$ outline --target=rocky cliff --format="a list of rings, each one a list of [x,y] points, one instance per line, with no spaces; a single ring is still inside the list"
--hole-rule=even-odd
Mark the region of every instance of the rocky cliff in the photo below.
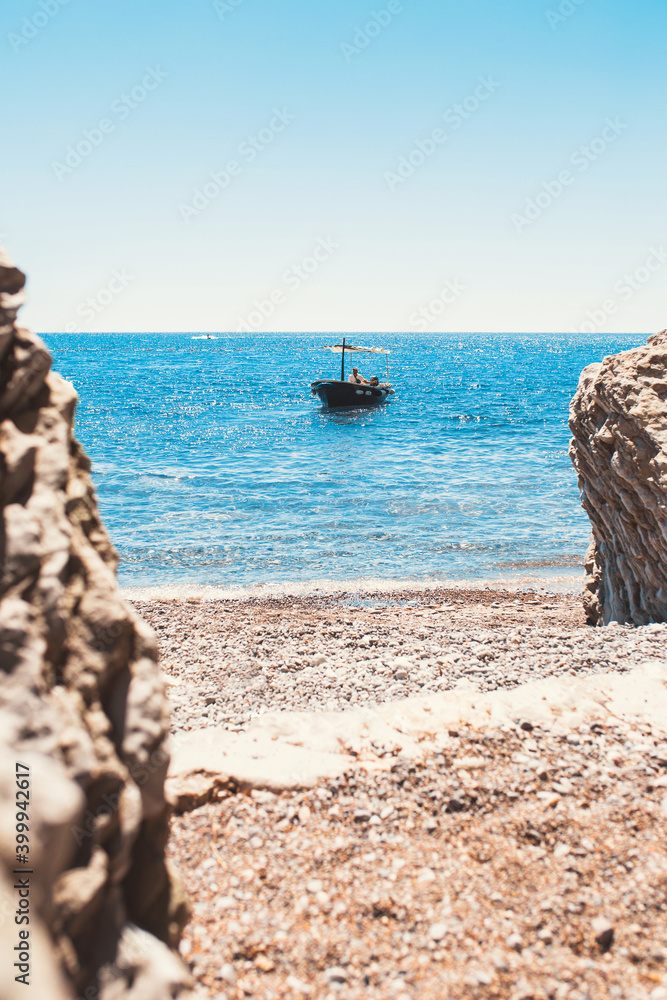
[[[592,521],[592,539],[586,556],[585,611],[591,624],[606,624],[613,621],[641,624],[667,621],[667,330],[648,339],[647,345],[612,356],[583,370],[570,410],[570,427],[574,436],[569,451],[578,474],[583,506]]]
[[[26,996],[24,967],[35,998],[64,998],[156,1000],[185,996],[191,979],[174,951],[187,915],[186,903],[164,859],[169,814],[164,792],[168,715],[152,633],[122,600],[115,579],[116,558],[99,518],[89,476],[89,461],[72,434],[76,395],[71,385],[50,371],[50,357],[40,340],[15,324],[26,278],[0,250],[0,713],[0,941],[6,970],[18,962],[0,987],[1,997]]]

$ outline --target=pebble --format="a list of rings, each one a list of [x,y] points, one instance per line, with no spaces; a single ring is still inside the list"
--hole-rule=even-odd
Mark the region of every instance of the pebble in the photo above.
[[[495,969],[499,972],[504,973],[509,971],[509,965],[506,957],[503,954],[496,952],[492,958],[492,963]]]
[[[237,978],[237,974],[233,966],[229,963],[225,963],[220,968],[217,976],[229,985],[235,985]]]
[[[338,967],[330,967],[325,970],[324,976],[328,984],[337,983],[346,983],[348,979],[348,975],[345,969]]]
[[[448,929],[446,923],[435,923],[430,927],[429,936],[432,940],[437,942],[442,940],[446,937]]]
[[[453,762],[453,767],[462,770],[474,770],[485,766],[487,762],[485,758],[476,756],[470,756],[466,757],[456,758]]]
[[[607,950],[612,946],[614,935],[614,926],[612,922],[603,916],[599,916],[593,920],[591,924],[596,942],[603,951]]]
[[[483,985],[488,986],[492,984],[493,980],[493,974],[485,970],[478,970],[471,975],[472,983],[474,985]]]
[[[309,996],[312,992],[312,988],[308,985],[293,975],[288,975],[286,982],[287,988],[302,996]]]

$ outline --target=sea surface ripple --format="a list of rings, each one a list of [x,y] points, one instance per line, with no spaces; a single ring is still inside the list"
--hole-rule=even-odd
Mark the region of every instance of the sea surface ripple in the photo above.
[[[51,334],[43,337],[54,354],[54,366],[80,393],[76,432],[93,461],[93,477],[104,522],[120,555],[120,582],[133,587],[173,584],[247,585],[370,580],[475,581],[579,571],[590,531],[568,455],[568,404],[583,366],[643,342],[642,335],[372,335],[358,334],[358,341],[390,348],[390,376],[397,392],[388,404],[375,410],[325,411],[308,387],[315,377],[339,377],[340,357],[320,349],[338,338],[331,335],[207,335],[184,334]],[[356,355],[361,373],[385,377],[384,357]]]

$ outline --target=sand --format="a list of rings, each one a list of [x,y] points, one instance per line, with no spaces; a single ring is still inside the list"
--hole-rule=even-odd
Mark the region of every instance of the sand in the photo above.
[[[458,726],[441,720],[447,733],[414,734],[414,744],[373,746],[373,762],[351,747],[344,767],[318,776],[312,786],[273,791],[231,780],[220,782],[207,803],[174,818],[171,854],[193,899],[194,915],[181,948],[197,977],[201,997],[418,998],[667,998],[667,853],[662,832],[667,815],[667,724],[636,707],[624,718],[622,692],[602,722],[573,715],[563,718],[478,714]],[[562,692],[578,684],[604,686],[603,670],[654,672],[654,684],[662,683],[665,627],[587,629],[578,600],[572,596],[481,590],[434,590],[265,599],[133,602],[157,630],[174,708],[174,736],[181,741],[218,731],[234,742],[281,734],[306,749],[317,740],[293,733],[325,733],[330,722],[398,718],[426,703],[521,697],[537,681]]]

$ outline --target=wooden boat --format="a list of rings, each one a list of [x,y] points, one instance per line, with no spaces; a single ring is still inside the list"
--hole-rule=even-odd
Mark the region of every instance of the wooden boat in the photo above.
[[[350,382],[345,379],[345,353],[361,353],[388,354],[389,352],[381,348],[354,347],[346,344],[345,337],[342,344],[324,349],[337,353],[341,352],[341,379],[319,379],[311,382],[311,393],[318,396],[324,406],[331,408],[370,407],[386,402],[390,396],[394,394],[394,390],[389,383],[374,385]]]

